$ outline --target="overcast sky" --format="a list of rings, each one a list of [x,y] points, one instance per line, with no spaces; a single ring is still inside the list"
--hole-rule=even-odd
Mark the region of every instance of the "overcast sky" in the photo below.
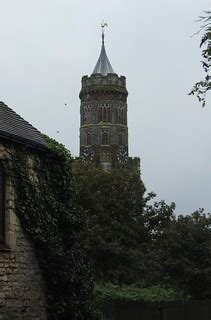
[[[211,99],[209,99],[206,109],[202,109],[196,99],[187,95],[193,84],[204,77],[200,62],[199,37],[190,37],[200,26],[193,22],[205,10],[210,9],[210,1],[206,0],[195,1],[191,0],[150,0],[146,1],[136,0],[10,0],[0,0],[0,42],[1,46],[0,57],[0,99],[10,106],[19,114],[41,131],[56,139],[70,149],[73,155],[79,155],[79,110],[80,102],[78,96],[83,75],[92,73],[100,52],[100,24],[103,18],[109,26],[106,32],[106,50],[114,71],[120,75],[126,75],[128,89],[129,151],[131,156],[141,156],[142,177],[148,190],[157,193],[158,199],[164,199],[168,202],[175,201],[177,206],[177,213],[190,213],[201,206],[211,212]]]

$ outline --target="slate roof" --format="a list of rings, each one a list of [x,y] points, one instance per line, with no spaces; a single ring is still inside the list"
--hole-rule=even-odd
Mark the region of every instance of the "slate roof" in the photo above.
[[[9,107],[2,102],[0,102],[0,137],[14,141],[28,146],[33,147],[40,149],[47,150],[48,146],[44,139],[39,131],[15,112]]]
[[[115,74],[115,73],[107,56],[104,43],[104,35],[102,39],[102,43],[101,52],[99,58],[92,74],[100,73],[101,74],[104,76],[105,76],[109,73]]]

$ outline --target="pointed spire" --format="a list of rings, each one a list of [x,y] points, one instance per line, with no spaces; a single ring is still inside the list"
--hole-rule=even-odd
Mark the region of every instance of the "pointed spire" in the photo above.
[[[115,74],[115,73],[108,58],[106,53],[104,40],[105,36],[105,27],[109,26],[108,25],[108,24],[103,22],[101,25],[102,29],[102,43],[101,52],[99,58],[92,74],[100,73],[101,74],[104,76],[105,76],[109,73],[111,73]]]

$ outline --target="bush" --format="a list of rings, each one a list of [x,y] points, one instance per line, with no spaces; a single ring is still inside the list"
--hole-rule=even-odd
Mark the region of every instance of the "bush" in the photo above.
[[[94,294],[95,300],[96,305],[102,305],[105,303],[110,302],[129,301],[152,302],[159,302],[174,301],[181,300],[182,294],[173,288],[165,288],[157,286],[146,288],[142,288],[131,286],[122,286],[116,285],[109,283],[104,284],[95,284]]]

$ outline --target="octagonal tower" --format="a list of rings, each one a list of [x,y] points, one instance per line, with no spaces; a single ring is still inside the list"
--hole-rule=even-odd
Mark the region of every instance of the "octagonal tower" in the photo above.
[[[115,73],[107,56],[104,41],[104,27],[102,33],[102,45],[99,58],[91,76],[82,76],[82,87],[79,96],[81,100],[80,114],[81,118],[80,123],[80,156],[88,160],[90,160],[102,165],[105,170],[109,170],[117,163],[126,166],[130,161],[130,168],[131,166],[131,159],[128,158],[128,138],[127,115],[127,100],[128,92],[126,88],[126,78],[123,76],[119,76]],[[137,165],[138,157],[136,160],[136,169],[139,169]]]

